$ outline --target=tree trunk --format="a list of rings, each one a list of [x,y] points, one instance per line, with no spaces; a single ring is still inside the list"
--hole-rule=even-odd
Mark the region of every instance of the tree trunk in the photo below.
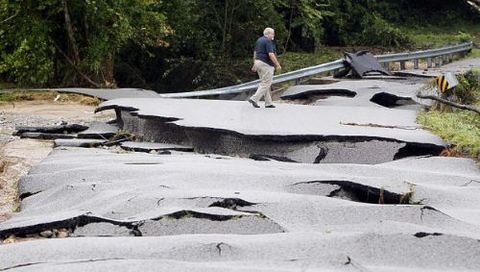
[[[81,71],[80,70],[75,64],[73,60],[70,59],[66,53],[62,51],[62,49],[52,40],[54,39],[48,38],[57,49],[58,51],[75,70],[82,78],[92,85],[100,89],[101,85],[94,81]]]
[[[73,28],[70,17],[66,0],[62,0],[62,4],[64,13],[65,21],[65,25],[71,47],[72,47],[74,64],[77,65],[80,63],[80,57],[79,52],[75,38]]]
[[[85,10],[84,13],[83,20],[84,28],[85,41],[87,45],[90,45],[90,42],[89,35],[90,37],[89,28],[87,17],[87,14]]]
[[[420,98],[425,99],[429,99],[434,100],[447,105],[457,108],[465,110],[467,110],[475,112],[478,114],[480,114],[480,109],[475,107],[461,104],[456,103],[439,97],[430,95],[419,95],[418,93],[417,97]]]
[[[226,40],[227,30],[227,26],[228,10],[228,6],[229,0],[225,0],[224,13],[223,27],[222,44],[222,50],[223,54],[225,54]]]
[[[104,64],[102,74],[105,86],[109,87],[113,87],[115,85],[114,78],[114,53],[110,53],[107,57]]]
[[[287,51],[288,45],[291,35],[292,28],[293,16],[295,10],[296,0],[292,0],[291,2],[291,6],[289,22],[289,27],[286,40],[284,46],[284,53],[288,52]]]
[[[225,47],[226,53],[226,55],[230,55],[231,51],[231,46],[232,30],[232,26],[235,20],[235,11],[239,8],[241,4],[236,5],[232,3],[230,19],[227,33],[226,38],[226,42],[228,42],[228,44],[226,44],[226,49]]]

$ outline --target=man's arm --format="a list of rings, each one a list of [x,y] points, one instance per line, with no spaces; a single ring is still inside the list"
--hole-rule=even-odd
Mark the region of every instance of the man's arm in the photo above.
[[[275,65],[276,69],[279,70],[282,68],[279,62],[278,61],[276,56],[275,53],[268,53],[268,55],[270,59]]]
[[[251,70],[251,71],[256,72],[255,62],[256,58],[256,51],[254,51],[253,54],[253,64]]]

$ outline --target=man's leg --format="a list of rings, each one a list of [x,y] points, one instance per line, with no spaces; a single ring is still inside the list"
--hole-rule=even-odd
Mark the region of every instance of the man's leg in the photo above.
[[[271,68],[268,75],[270,78],[270,86],[268,86],[267,92],[265,94],[265,105],[266,107],[271,106],[273,105],[272,100],[272,82],[274,69],[272,66]]]
[[[265,94],[265,106],[272,106],[271,89],[272,79],[273,81],[274,68],[272,67],[268,67],[270,68],[268,72],[269,80],[269,86]]]
[[[271,95],[271,87],[270,87],[265,94],[265,106],[269,106],[273,105]]]
[[[256,92],[250,99],[256,103],[258,103],[260,100],[266,93],[269,89],[271,85],[273,74],[273,72],[271,72],[270,66],[260,61],[259,61],[255,63],[257,70],[257,72],[260,78],[260,83],[258,88]]]

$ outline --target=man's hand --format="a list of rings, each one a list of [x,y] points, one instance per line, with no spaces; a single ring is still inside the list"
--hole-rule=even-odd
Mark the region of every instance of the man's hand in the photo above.
[[[254,64],[251,69],[252,72],[256,72],[257,70]]]
[[[280,64],[277,64],[275,68],[276,68],[277,71],[280,71],[282,68]]]

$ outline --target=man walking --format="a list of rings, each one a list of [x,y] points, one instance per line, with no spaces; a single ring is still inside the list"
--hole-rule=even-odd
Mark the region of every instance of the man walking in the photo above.
[[[281,67],[276,57],[276,50],[273,44],[274,36],[274,29],[266,27],[263,33],[265,36],[260,37],[256,42],[254,53],[254,64],[251,70],[258,73],[260,80],[259,86],[255,94],[247,100],[256,108],[260,108],[258,104],[261,98],[265,96],[265,108],[276,108],[272,103],[271,92],[271,88],[274,71],[274,69],[280,70]]]

